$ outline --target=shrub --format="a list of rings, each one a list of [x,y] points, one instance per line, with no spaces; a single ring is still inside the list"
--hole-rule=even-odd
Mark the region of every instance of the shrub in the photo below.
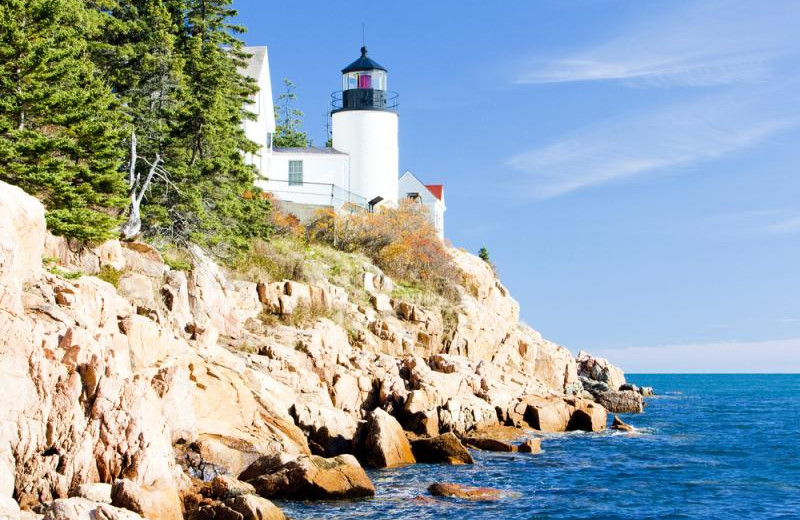
[[[245,278],[261,282],[265,274],[272,282],[287,279],[303,282],[308,281],[306,261],[303,246],[291,240],[282,241],[278,240],[267,241],[255,240],[249,254],[241,256],[232,267]]]
[[[306,231],[305,227],[297,216],[280,208],[280,204],[272,193],[266,192],[263,195],[268,198],[272,209],[271,210],[270,218],[274,235],[291,237],[300,240],[304,240],[306,235]]]
[[[109,265],[105,265],[101,267],[97,277],[102,280],[108,282],[116,288],[118,288],[119,282],[122,276],[123,271],[117,269]]]
[[[294,308],[292,313],[283,315],[270,313],[266,310],[260,314],[259,319],[266,327],[274,327],[280,324],[298,328],[304,328],[312,325],[321,318],[327,318],[344,327],[348,324],[343,311],[330,308],[318,302],[310,302],[302,301]]]
[[[326,318],[331,319],[333,315],[333,311],[324,305],[317,302],[299,302],[291,314],[283,315],[280,316],[282,322],[287,325],[294,327],[304,327],[312,325],[321,318]]]
[[[188,260],[181,258],[175,257],[168,255],[163,255],[164,262],[170,269],[178,271],[188,271],[192,269],[192,263]]]
[[[328,210],[319,211],[309,230],[310,237],[346,252],[361,252],[369,257],[385,272],[398,280],[425,286],[448,298],[458,297],[455,287],[457,272],[445,245],[438,237],[435,229],[428,219],[424,207],[412,201],[402,201],[396,209],[382,208],[374,213],[357,211],[341,214]]]
[[[68,280],[75,280],[81,278],[83,275],[83,273],[76,271],[68,271],[63,269],[57,265],[52,265],[47,268],[48,272],[56,276],[58,276]]]

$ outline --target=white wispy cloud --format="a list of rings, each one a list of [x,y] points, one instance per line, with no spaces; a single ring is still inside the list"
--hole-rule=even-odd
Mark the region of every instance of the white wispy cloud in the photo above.
[[[766,231],[776,234],[780,234],[800,232],[800,216],[796,216],[791,218],[786,219],[766,225]]]
[[[775,134],[797,126],[800,122],[800,110],[791,102],[798,97],[782,92],[752,96],[737,95],[717,96],[625,116],[602,122],[557,142],[520,153],[510,158],[506,165],[524,174],[527,194],[542,198],[557,196],[580,188],[717,158],[750,147]],[[776,95],[785,101],[774,105],[771,101]]]
[[[673,2],[664,3],[662,11],[653,13],[649,18],[638,20],[615,38],[569,56],[552,59],[535,58],[525,64],[515,82],[519,84],[529,84],[609,80],[622,80],[638,84],[699,86],[727,84],[762,78],[768,75],[773,62],[788,54],[796,53],[800,34],[797,29],[800,18],[800,3],[790,0],[773,0],[766,2],[727,0],[707,0],[680,4]]]
[[[779,235],[800,232],[800,211],[783,209],[762,209],[758,210],[751,210],[719,215],[711,220],[716,225],[754,233],[765,233]]]
[[[800,338],[778,340],[756,341],[735,341],[656,346],[641,346],[607,349],[599,349],[591,352],[595,355],[608,358],[611,362],[620,365],[626,372],[639,373],[800,373]]]
[[[510,157],[505,165],[523,174],[521,195],[543,198],[554,197],[582,188],[666,170],[677,171],[700,162],[713,160],[754,146],[775,135],[797,127],[800,122],[800,74],[796,69],[800,54],[800,1],[774,0],[767,3],[736,0],[701,0],[683,3],[667,2],[663,12],[651,13],[610,41],[563,59],[555,59],[544,65],[530,68],[518,79],[518,83],[532,83],[610,80],[634,81],[638,84],[679,85],[717,85],[721,88],[701,90],[693,100],[683,100],[602,121],[549,144],[539,145]],[[794,231],[797,221],[775,223],[772,233]]]

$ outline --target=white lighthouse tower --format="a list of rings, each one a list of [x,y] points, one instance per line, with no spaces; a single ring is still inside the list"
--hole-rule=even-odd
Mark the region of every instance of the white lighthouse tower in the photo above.
[[[398,198],[398,176],[399,170],[397,95],[389,92],[387,88],[387,70],[367,56],[367,47],[361,47],[361,57],[342,70],[343,78],[343,89],[340,96],[334,95],[334,109],[332,113],[332,144],[334,149],[349,155],[350,159],[349,176],[349,191],[365,197],[372,207],[379,204],[396,206]]]

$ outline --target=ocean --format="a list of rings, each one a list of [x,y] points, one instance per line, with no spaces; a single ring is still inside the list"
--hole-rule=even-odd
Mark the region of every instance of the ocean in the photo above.
[[[636,427],[640,433],[630,434],[609,431],[597,434],[575,433],[543,435],[541,455],[472,452],[477,462],[472,466],[413,465],[397,469],[368,471],[378,491],[374,499],[340,502],[276,502],[293,520],[306,519],[536,519],[800,519],[800,375],[631,375],[626,376],[630,382],[654,387],[658,395],[649,399],[644,414],[621,415],[622,419]],[[425,489],[433,482],[449,482],[508,490],[511,496],[496,502],[475,502],[430,497]]]

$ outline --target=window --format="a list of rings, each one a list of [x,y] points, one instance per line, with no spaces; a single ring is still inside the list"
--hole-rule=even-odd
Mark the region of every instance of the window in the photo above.
[[[412,200],[416,200],[420,198],[420,196],[418,192],[408,192],[407,194],[407,198]]]
[[[303,184],[303,160],[290,160],[288,167],[288,182],[289,186],[298,186]]]
[[[372,89],[385,91],[387,88],[387,75],[385,71],[379,70],[372,70],[368,71],[360,71],[350,72],[343,75],[343,90],[358,89]]]
[[[372,89],[372,76],[369,74],[363,74],[358,77],[358,89]]]

